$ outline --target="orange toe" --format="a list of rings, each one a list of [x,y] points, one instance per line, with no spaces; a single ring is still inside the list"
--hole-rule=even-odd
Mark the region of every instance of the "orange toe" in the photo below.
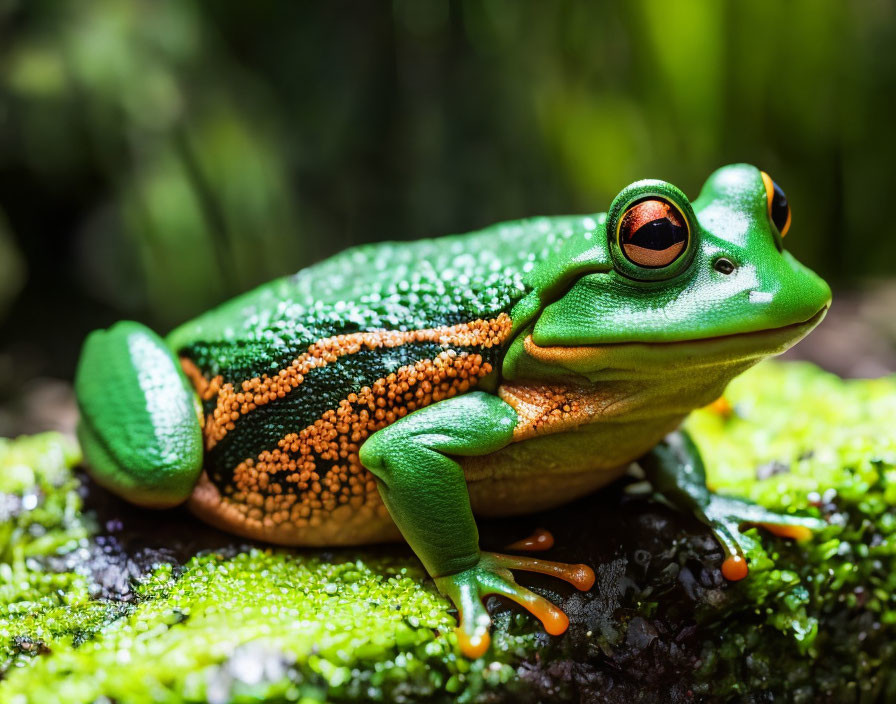
[[[743,579],[748,575],[749,569],[745,558],[737,555],[732,555],[724,560],[721,569],[723,576],[730,581],[738,581]]]
[[[538,528],[534,531],[532,535],[508,545],[507,549],[511,550],[530,551],[544,551],[550,549],[554,544],[554,537],[548,530]]]
[[[487,631],[480,634],[469,635],[463,628],[459,627],[455,629],[459,646],[463,655],[469,658],[474,659],[481,657],[488,650],[490,643],[490,636]]]
[[[541,621],[546,632],[551,635],[556,636],[563,634],[569,628],[569,619],[561,609],[555,607],[540,613],[533,612]]]
[[[582,563],[578,564],[570,565],[572,579],[568,580],[581,591],[589,591],[594,584],[596,578],[592,568]]]
[[[812,530],[806,527],[799,525],[786,525],[778,524],[760,523],[759,525],[773,534],[777,536],[793,539],[799,541],[808,540],[812,535]]]
[[[506,555],[493,553],[492,557],[503,567],[510,569],[527,571],[554,576],[571,584],[581,591],[586,591],[593,586],[595,579],[594,571],[588,566],[583,564],[569,564],[528,557]]]

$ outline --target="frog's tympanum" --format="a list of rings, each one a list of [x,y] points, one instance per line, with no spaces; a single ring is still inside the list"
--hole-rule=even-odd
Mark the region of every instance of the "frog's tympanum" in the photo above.
[[[715,171],[693,204],[674,185],[658,180],[639,181],[622,190],[604,215],[537,218],[501,224],[470,234],[428,240],[360,246],[249,292],[160,337],[138,323],[123,322],[87,337],[75,384],[82,417],[78,432],[92,474],[99,483],[138,505],[167,508],[185,501],[201,519],[242,536],[292,546],[356,545],[404,538],[460,613],[458,635],[463,652],[476,657],[488,648],[490,620],[482,600],[487,594],[508,597],[538,617],[549,634],[562,634],[569,621],[562,610],[513,581],[512,568],[551,574],[587,591],[595,579],[590,567],[480,551],[475,515],[506,515],[538,511],[570,501],[611,482],[637,460],[659,494],[709,525],[725,553],[724,576],[736,580],[748,574],[739,529],[755,524],[792,539],[808,536],[818,520],[769,512],[751,503],[710,493],[695,445],[677,428],[690,411],[718,399],[729,380],[763,358],[789,349],[823,319],[832,294],[824,281],[793,258],[783,246],[792,220],[785,195],[766,173],[744,164]]]

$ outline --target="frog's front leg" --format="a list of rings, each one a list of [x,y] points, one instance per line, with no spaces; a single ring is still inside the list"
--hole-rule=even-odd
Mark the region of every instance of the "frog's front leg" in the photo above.
[[[518,417],[513,408],[495,396],[482,392],[474,392],[438,403],[411,414],[372,435],[360,449],[360,461],[377,477],[382,498],[396,524],[441,591],[451,599],[459,611],[458,637],[464,654],[470,657],[481,656],[488,649],[490,618],[481,600],[488,595],[501,595],[519,603],[541,620],[547,632],[556,635],[566,631],[568,619],[559,608],[516,583],[509,570],[520,569],[554,575],[586,591],[593,585],[594,574],[586,565],[568,565],[535,559],[481,552],[464,474],[460,466],[451,456],[483,455],[499,450],[511,442]]]
[[[721,569],[724,577],[733,581],[743,579],[749,573],[740,536],[740,527],[745,526],[760,526],[777,535],[801,540],[811,536],[812,531],[824,527],[825,523],[815,518],[776,513],[749,501],[715,494],[707,488],[705,468],[696,445],[685,431],[677,431],[667,436],[663,441],[639,461],[657,492],[678,508],[692,513],[712,530],[726,555]]]

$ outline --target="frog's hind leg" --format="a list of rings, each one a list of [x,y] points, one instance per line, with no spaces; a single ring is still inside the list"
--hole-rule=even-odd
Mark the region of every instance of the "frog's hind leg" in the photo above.
[[[81,416],[78,427],[78,435],[90,474],[100,484],[133,503],[153,507],[177,505],[189,496],[202,468],[203,452],[201,420],[202,414],[198,399],[173,354],[158,335],[139,323],[123,321],[109,329],[94,331],[86,340],[76,373],[75,390]]]
[[[707,488],[705,470],[699,451],[687,433],[678,431],[667,436],[663,442],[639,461],[657,491],[672,504],[693,514],[710,528],[723,550],[725,557],[722,567],[723,577],[733,581],[743,579],[749,572],[739,532],[743,526],[760,526],[778,536],[801,540],[809,538],[813,531],[823,528],[826,523],[816,518],[774,512],[746,500],[714,494]]]

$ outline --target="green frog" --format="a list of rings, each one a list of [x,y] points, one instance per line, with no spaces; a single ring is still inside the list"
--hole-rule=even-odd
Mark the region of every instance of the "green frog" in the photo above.
[[[404,539],[458,610],[460,648],[474,658],[489,647],[490,620],[482,600],[489,595],[504,595],[538,617],[549,634],[564,633],[569,620],[558,606],[515,583],[511,569],[551,574],[587,591],[595,580],[590,567],[480,550],[475,515],[498,516],[540,511],[576,499],[617,479],[636,461],[659,494],[709,525],[726,556],[721,569],[729,580],[747,576],[740,529],[757,524],[789,538],[806,538],[821,522],[812,517],[773,513],[751,503],[710,492],[696,445],[678,427],[690,411],[719,399],[728,381],[762,359],[789,349],[823,319],[831,301],[830,287],[783,248],[792,218],[785,194],[765,172],[741,163],[713,172],[693,204],[674,184],[646,179],[624,187],[604,214],[539,218],[503,223],[466,235],[358,246],[238,297],[160,337],[141,324],[125,321],[87,337],[75,380],[81,416],[78,435],[95,481],[137,505],[164,508],[185,502],[202,520],[242,536],[289,546],[344,546]]]

